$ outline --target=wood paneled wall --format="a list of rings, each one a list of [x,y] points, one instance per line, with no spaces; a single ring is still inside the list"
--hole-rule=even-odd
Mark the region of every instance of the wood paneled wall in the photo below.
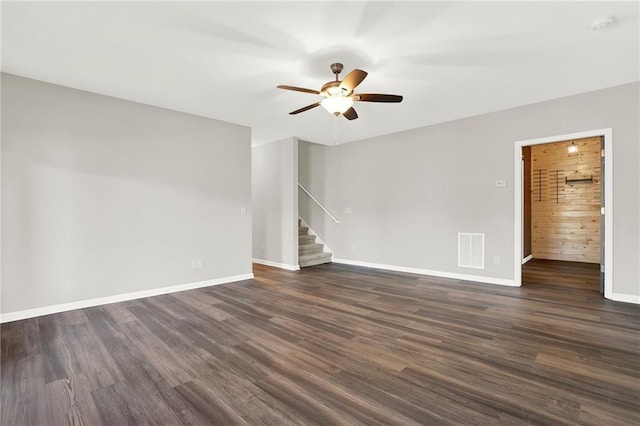
[[[534,258],[544,259],[599,263],[600,255],[601,157],[600,159],[601,142],[600,137],[589,138],[565,142],[532,146],[531,153],[532,164],[531,171],[532,243],[532,253]],[[578,147],[578,154],[574,156],[568,155],[568,147],[573,141]],[[591,179],[592,181],[573,182],[571,181]]]

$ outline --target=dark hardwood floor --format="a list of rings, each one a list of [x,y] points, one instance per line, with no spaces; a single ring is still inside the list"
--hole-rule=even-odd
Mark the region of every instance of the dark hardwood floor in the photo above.
[[[578,290],[589,291],[599,293],[600,289],[600,265],[589,263],[561,261],[538,259],[532,259],[523,266],[523,286],[530,287],[535,287],[539,290],[545,289],[550,292],[571,292]],[[549,297],[554,297],[551,293]]]
[[[526,286],[513,288],[331,264],[291,272],[255,265],[256,279],[2,324],[1,331],[1,425],[251,424],[255,425],[320,424],[431,424],[581,424],[604,425],[640,424],[640,308],[602,299],[587,270],[548,263],[534,262],[525,267]]]

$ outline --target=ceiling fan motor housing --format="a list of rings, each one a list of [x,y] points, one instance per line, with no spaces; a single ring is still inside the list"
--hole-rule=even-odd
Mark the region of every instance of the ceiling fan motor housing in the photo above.
[[[337,75],[343,70],[343,64],[341,63],[332,63],[330,67],[332,72],[335,74],[337,79]]]
[[[331,81],[324,84],[321,89],[321,94],[326,97],[331,96],[342,94],[343,95],[348,95],[348,89],[344,88],[341,89],[340,86],[341,81],[337,80],[338,81]]]

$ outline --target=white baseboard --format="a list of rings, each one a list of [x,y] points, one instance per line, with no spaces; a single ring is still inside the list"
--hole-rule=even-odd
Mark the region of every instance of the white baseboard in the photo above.
[[[253,263],[256,263],[264,265],[283,269],[291,271],[296,271],[300,270],[300,269],[299,265],[293,265],[275,262],[269,261],[267,260],[252,258]]]
[[[524,264],[533,259],[532,253],[531,255],[530,255],[526,257],[522,260],[522,264]]]
[[[344,259],[334,258],[332,262],[337,263],[374,268],[399,272],[403,272],[424,275],[455,279],[507,286],[518,286],[514,280],[488,277],[473,275],[455,273],[438,271],[407,267],[393,265],[381,264]]]
[[[8,322],[25,319],[62,312],[108,304],[143,298],[182,291],[217,285],[251,279],[255,276],[251,273],[214,279],[159,288],[91,299],[31,309],[0,314],[0,323]]]
[[[618,293],[611,293],[609,298],[608,299],[615,301],[636,304],[640,304],[640,295],[633,295]]]

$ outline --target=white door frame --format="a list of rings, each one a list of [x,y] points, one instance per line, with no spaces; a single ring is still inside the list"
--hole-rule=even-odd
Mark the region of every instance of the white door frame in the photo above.
[[[600,237],[604,242],[604,249],[605,257],[604,261],[605,269],[604,297],[611,300],[613,291],[613,169],[613,135],[612,128],[603,129],[553,136],[519,141],[515,142],[515,154],[514,163],[515,167],[514,182],[514,190],[515,194],[514,201],[515,212],[514,223],[514,281],[516,286],[522,286],[522,267],[523,251],[522,242],[523,222],[522,215],[523,211],[522,202],[523,197],[522,190],[522,147],[550,143],[600,136],[604,137],[605,157],[604,190],[605,191],[604,238]]]

